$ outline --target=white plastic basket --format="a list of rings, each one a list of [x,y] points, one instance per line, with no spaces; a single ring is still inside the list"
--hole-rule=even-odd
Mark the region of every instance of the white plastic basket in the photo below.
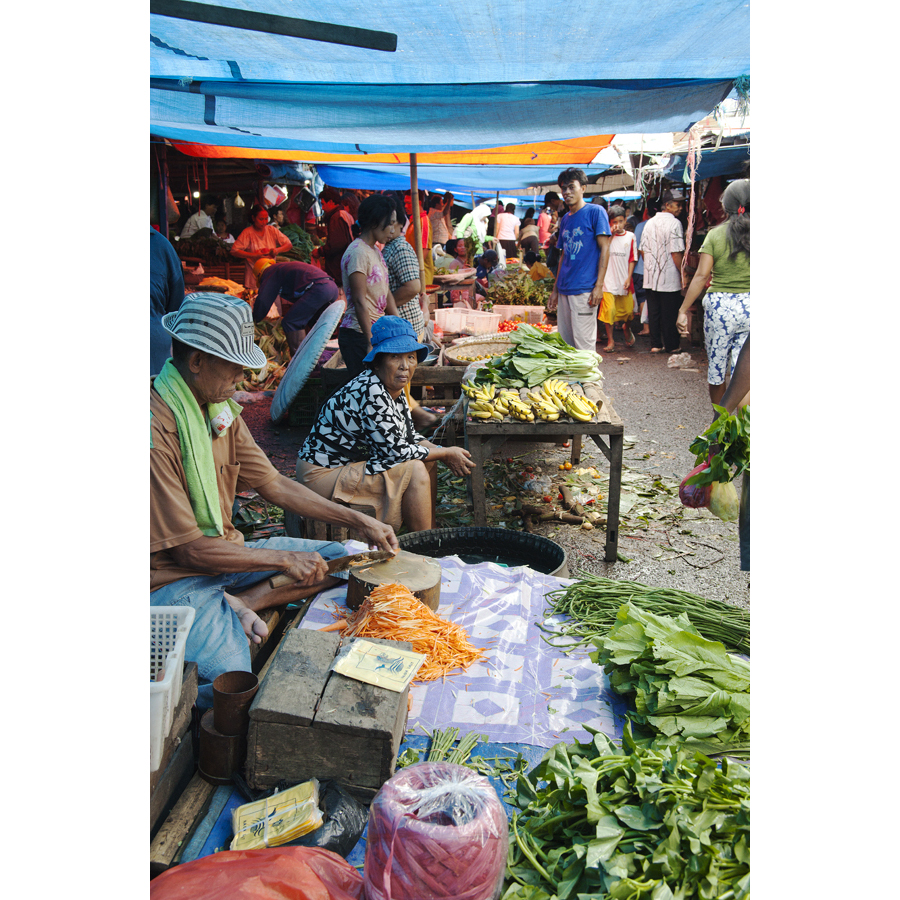
[[[159,769],[163,745],[172,727],[174,712],[180,698],[187,637],[194,620],[195,610],[189,607],[158,607],[150,606],[150,773]],[[157,674],[164,668],[163,678],[157,682]]]
[[[454,308],[439,308],[434,310],[435,322],[443,332],[456,334],[461,333],[465,324],[465,314],[466,310]]]
[[[474,310],[458,310],[464,316],[464,322],[461,331],[473,335],[492,334],[497,332],[501,318],[499,313]]]

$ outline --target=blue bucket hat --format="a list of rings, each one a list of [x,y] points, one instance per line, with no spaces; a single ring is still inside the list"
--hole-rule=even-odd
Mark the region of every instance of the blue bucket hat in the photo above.
[[[364,357],[363,362],[372,362],[378,353],[408,353],[416,351],[418,362],[422,361],[427,357],[429,350],[428,346],[418,342],[412,325],[406,320],[398,316],[385,315],[376,320],[371,329],[372,350]]]

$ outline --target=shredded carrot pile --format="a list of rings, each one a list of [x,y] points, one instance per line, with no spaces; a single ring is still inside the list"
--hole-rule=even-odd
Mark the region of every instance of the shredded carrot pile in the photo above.
[[[466,631],[460,626],[442,618],[432,611],[402,584],[386,584],[373,589],[356,612],[348,615],[345,636],[368,637],[410,642],[414,652],[425,654],[426,658],[415,677],[414,682],[431,681],[444,676],[457,669],[465,669],[477,660],[487,658],[483,651],[469,643]]]

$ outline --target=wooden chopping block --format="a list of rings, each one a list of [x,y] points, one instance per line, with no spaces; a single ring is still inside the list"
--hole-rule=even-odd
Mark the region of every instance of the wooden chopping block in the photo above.
[[[403,584],[424,604],[434,611],[438,608],[440,592],[441,570],[440,564],[434,559],[405,551],[401,550],[391,559],[368,566],[352,569],[349,575],[346,605],[352,610],[357,610],[370,592],[380,585],[394,583]]]

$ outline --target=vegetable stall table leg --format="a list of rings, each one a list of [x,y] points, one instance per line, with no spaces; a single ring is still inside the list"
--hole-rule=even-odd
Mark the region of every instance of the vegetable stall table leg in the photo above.
[[[465,424],[466,445],[476,465],[468,479],[474,526],[486,526],[486,501],[484,487],[484,463],[496,454],[507,440],[526,437],[545,437],[548,442],[555,442],[560,436],[573,438],[573,458],[576,437],[579,455],[582,436],[589,436],[610,463],[609,493],[607,498],[605,560],[612,563],[617,559],[619,514],[624,436],[624,424],[613,408],[609,399],[595,388],[591,395],[600,405],[600,411],[594,420],[586,422],[571,420],[553,422],[541,420],[532,422],[466,419]],[[608,437],[609,445],[603,440]]]

